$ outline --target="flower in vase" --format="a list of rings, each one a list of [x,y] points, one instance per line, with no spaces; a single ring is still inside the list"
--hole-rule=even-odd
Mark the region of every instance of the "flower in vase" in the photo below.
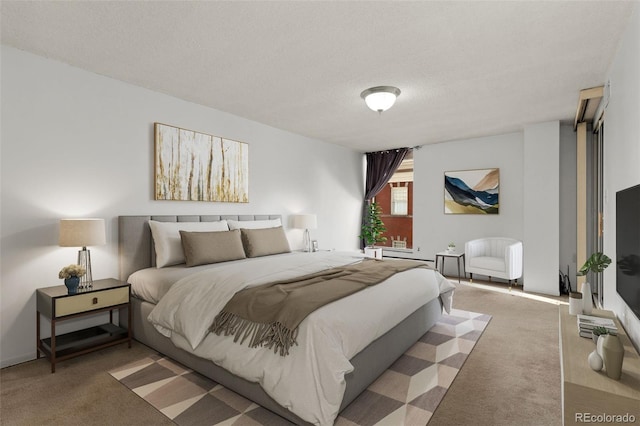
[[[72,277],[80,277],[86,274],[86,268],[76,264],[72,264],[62,268],[62,269],[59,273],[59,279],[66,279]]]

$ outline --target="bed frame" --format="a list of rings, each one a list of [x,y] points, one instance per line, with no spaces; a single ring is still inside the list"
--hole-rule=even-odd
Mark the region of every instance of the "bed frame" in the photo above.
[[[354,367],[354,371],[346,375],[346,389],[340,409],[342,410],[373,382],[396,360],[435,324],[442,315],[442,305],[439,297],[420,308],[385,334],[377,339],[350,360]],[[234,375],[211,362],[178,348],[167,338],[158,333],[146,319],[155,305],[132,297],[133,321],[133,335],[134,339],[181,363],[296,424],[309,425],[287,409],[281,406],[265,393],[259,385]],[[182,222],[217,221],[226,219],[239,220],[264,220],[281,218],[280,215],[190,215],[172,216],[163,215],[159,216],[119,216],[119,237],[120,279],[124,281],[137,270],[155,266],[155,251],[148,221]]]

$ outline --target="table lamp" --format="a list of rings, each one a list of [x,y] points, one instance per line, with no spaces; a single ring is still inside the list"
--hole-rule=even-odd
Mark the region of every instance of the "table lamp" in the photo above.
[[[303,245],[305,252],[311,252],[311,242],[310,238],[309,229],[315,229],[317,226],[317,218],[315,214],[299,214],[297,215],[293,215],[293,227],[299,229],[304,229]]]
[[[80,288],[91,288],[93,283],[92,277],[90,251],[87,248],[87,246],[106,244],[105,227],[104,219],[60,219],[59,246],[64,247],[82,247],[78,254],[78,264],[86,269],[86,274],[81,279],[80,284]]]

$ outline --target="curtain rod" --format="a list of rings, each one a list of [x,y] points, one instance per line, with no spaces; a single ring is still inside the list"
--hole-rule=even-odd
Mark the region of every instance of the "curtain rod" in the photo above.
[[[412,147],[406,147],[391,149],[384,150],[371,152],[365,152],[365,154],[380,154],[392,152],[394,151],[397,152],[404,149],[410,150],[413,149],[418,149],[422,146],[416,146]]]

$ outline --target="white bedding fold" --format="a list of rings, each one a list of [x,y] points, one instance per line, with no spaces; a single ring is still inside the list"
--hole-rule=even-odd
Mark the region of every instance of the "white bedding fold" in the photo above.
[[[374,340],[381,336],[421,306],[444,293],[449,297],[454,286],[436,271],[422,268],[412,269],[393,276],[384,282],[324,306],[311,314],[299,325],[298,346],[293,347],[288,356],[283,357],[266,348],[251,348],[233,342],[233,337],[218,336],[207,331],[213,320],[237,290],[277,280],[291,278],[359,261],[363,257],[349,253],[323,252],[314,254],[298,253],[253,259],[245,263],[235,263],[210,271],[198,272],[177,282],[160,301],[148,319],[178,346],[199,356],[210,360],[231,372],[250,381],[259,382],[265,391],[277,402],[308,422],[323,425],[332,424],[338,413],[345,387],[344,375],[354,369],[349,360]]]

